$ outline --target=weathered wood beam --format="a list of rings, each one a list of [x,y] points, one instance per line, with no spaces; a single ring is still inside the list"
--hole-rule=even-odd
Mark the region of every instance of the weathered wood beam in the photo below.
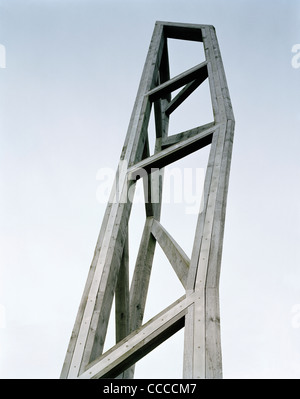
[[[137,163],[128,169],[128,176],[129,180],[135,180],[137,176],[139,176],[146,171],[147,173],[151,173],[154,169],[159,169],[165,166],[182,158],[187,155],[196,151],[210,144],[211,144],[213,134],[216,129],[215,127],[212,127],[199,134],[177,143],[142,161]]]
[[[130,332],[141,326],[143,319],[151,272],[156,242],[151,233],[153,221],[152,217],[146,218],[146,220],[140,245],[130,289]]]
[[[165,96],[169,93],[175,90],[196,79],[203,79],[207,78],[208,74],[207,66],[207,62],[205,61],[186,71],[180,74],[166,82],[159,85],[148,92],[144,95],[149,96],[150,101],[154,101]]]
[[[165,37],[164,41],[164,45],[159,70],[159,84],[161,84],[169,80],[170,78],[170,72],[169,59],[168,46],[168,42]],[[168,101],[172,100],[171,99],[171,93],[168,93],[165,98]]]
[[[183,250],[173,238],[163,227],[157,220],[154,220],[152,226],[151,232],[165,253],[173,268],[184,288],[186,288],[186,284],[190,260]]]
[[[226,123],[229,120],[234,120],[231,102],[226,79],[220,51],[216,37],[215,29],[212,25],[211,27],[206,27],[202,29],[203,43],[206,56],[210,89],[213,110],[216,122]]]
[[[152,180],[152,176],[148,174],[147,174],[143,176],[143,183],[144,193],[145,205],[146,217],[153,217],[157,212],[157,203],[153,203],[151,199],[155,197],[155,196],[159,197],[159,193],[153,191],[158,190],[157,186],[153,187]],[[144,150],[143,159],[145,159],[149,157],[150,156],[149,141],[148,137],[147,137]]]
[[[225,138],[220,171],[220,177],[216,201],[215,213],[212,234],[212,239],[210,251],[210,259],[208,273],[206,283],[207,287],[211,288],[215,288],[219,286],[220,271],[222,254],[224,232],[225,226],[225,214],[226,210],[228,187],[232,148],[233,144],[234,122],[232,121],[228,121],[226,128]]]
[[[129,331],[129,258],[128,237],[127,233],[127,238],[124,245],[123,253],[119,272],[117,282],[115,293],[115,312],[116,338],[116,342],[118,342],[128,335]]]
[[[142,171],[144,191],[146,213],[146,217],[153,217],[158,220],[160,219],[161,207],[162,194],[163,178],[163,170],[161,170],[158,178],[151,174],[145,173],[145,171]],[[161,113],[157,117],[161,122],[155,121],[159,126],[160,131],[158,134],[158,128],[156,125],[156,129],[157,137],[155,143],[155,147],[154,152],[155,154],[161,151],[162,147],[162,139],[167,136],[168,122],[168,118],[160,112]],[[144,151],[143,160],[150,158],[149,147],[149,141],[147,137]],[[159,103],[168,100],[158,100]],[[158,108],[161,110],[161,107]]]
[[[126,239],[126,229],[131,209],[131,202],[117,203],[109,204],[104,219],[103,232],[100,236],[101,242],[97,242],[94,265],[89,274],[85,292],[85,300],[80,307],[67,353],[61,376],[65,378],[76,378],[88,364],[102,353],[109,318],[124,246]],[[149,99],[144,95],[154,86],[163,50],[163,27],[158,23],[153,34],[137,95],[120,160],[126,161],[129,165],[134,164],[142,158],[150,114]],[[121,198],[126,198],[128,187],[127,175],[119,185],[121,189]]]
[[[225,127],[223,126],[225,125],[219,124],[216,129],[214,133],[211,145],[207,167],[206,171],[204,184],[203,191],[203,202],[201,208],[202,212],[199,212],[194,239],[189,272],[187,284],[187,290],[193,291],[195,288],[195,281],[198,268],[199,255],[201,250],[203,238],[204,230],[204,226],[207,215],[207,208],[211,209],[212,205],[208,203],[211,198],[211,191],[217,187],[212,187],[212,182],[218,177],[212,175],[215,170],[215,161],[220,129]],[[214,216],[210,214],[211,218]],[[208,237],[205,238],[208,240]],[[212,222],[213,220],[209,221]]]
[[[203,285],[197,287],[197,291],[198,295],[195,304],[189,310],[186,316],[184,338],[185,336],[184,353],[184,360],[183,375],[185,379],[193,378],[206,378],[206,336],[205,332],[206,320],[206,313],[205,308],[206,304],[205,285],[205,279]],[[195,235],[187,283],[187,293],[196,291],[195,281],[199,266],[200,253],[204,239],[207,244],[208,237],[203,237],[207,211],[211,206],[208,202],[212,188],[213,176],[217,146],[221,125],[219,125],[214,135],[210,151],[204,185],[204,189],[202,210],[199,214]],[[200,267],[203,268],[203,258]],[[207,221],[211,223],[213,220]]]
[[[198,135],[199,134],[204,133],[205,135],[205,131],[214,127],[216,128],[218,126],[213,122],[206,124],[183,132],[166,137],[162,140],[162,146],[161,144],[162,149],[168,148],[169,147],[182,141]]]
[[[162,24],[164,27],[164,33],[166,36],[168,38],[193,41],[202,42],[202,28],[209,25],[195,24],[173,23],[172,23],[165,21],[158,21],[158,23]]]
[[[216,141],[216,147],[214,163],[206,216],[203,226],[202,244],[198,260],[198,269],[195,282],[195,291],[203,290],[205,298],[205,309],[194,316],[202,320],[201,325],[195,332],[195,340],[198,335],[201,348],[205,344],[205,351],[200,349],[201,355],[195,356],[199,350],[194,346],[195,355],[194,368],[193,376],[200,367],[199,360],[201,356],[206,359],[201,364],[204,372],[202,377],[207,378],[222,378],[222,362],[220,332],[220,320],[219,305],[218,284],[219,280],[223,233],[225,220],[225,212],[228,183],[229,168],[231,156],[231,147],[233,134],[233,130],[230,126],[232,117],[231,108],[228,104],[228,91],[224,90],[227,86],[216,39],[214,29],[206,29],[205,42],[205,47],[210,49],[210,54],[213,48],[215,50],[211,55],[211,70],[216,72],[211,76],[212,83],[216,90],[216,102],[218,105],[220,120],[226,120],[215,137]]]
[[[156,139],[160,139],[167,136],[168,130],[169,120],[169,116],[163,112],[163,109],[168,106],[169,102],[167,99],[159,99],[154,102],[155,120]],[[156,146],[156,152],[158,151],[157,144]]]
[[[186,317],[185,340],[185,350],[188,354],[185,358],[185,378],[222,378],[222,371],[220,329],[219,297],[218,290],[223,235],[224,229],[226,200],[230,165],[234,121],[226,80],[214,28],[209,26],[202,29],[203,40],[208,66],[209,78],[215,121],[220,123],[218,129],[214,135],[213,139],[204,187],[204,203],[203,212],[199,215],[187,286],[188,290],[201,293],[193,308]]]
[[[129,367],[155,348],[184,326],[184,318],[190,305],[194,303],[195,294],[182,297],[163,311],[157,315],[148,322],[123,340],[90,364],[86,369],[78,378],[82,379],[113,378],[121,373],[125,369]]]
[[[93,281],[95,272],[99,257],[101,248],[101,244],[103,240],[107,224],[111,211],[113,201],[110,201],[106,207],[106,211],[104,215],[103,221],[98,237],[97,242],[92,261],[87,278],[81,300],[76,318],[70,339],[67,352],[64,361],[61,373],[60,378],[64,379],[68,377],[70,366],[75,348],[77,343],[77,338],[79,333],[80,327],[83,321],[83,316],[89,291],[90,291],[91,285]],[[115,196],[115,186],[114,184],[112,193],[111,198]]]
[[[123,339],[129,334],[129,317],[130,313],[129,306],[129,253],[128,236],[127,232],[127,238],[124,246],[122,258],[115,292],[115,321],[116,343],[120,342]],[[126,370],[120,375],[116,378],[125,379],[130,378],[131,376],[130,370]]]

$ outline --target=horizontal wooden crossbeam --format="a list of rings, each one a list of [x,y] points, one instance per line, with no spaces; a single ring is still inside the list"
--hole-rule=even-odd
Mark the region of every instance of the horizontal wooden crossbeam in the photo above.
[[[213,134],[216,129],[216,125],[191,137],[181,141],[139,162],[133,166],[128,169],[128,176],[129,180],[134,180],[142,176],[146,173],[152,173],[153,171],[166,166],[169,164],[178,160],[189,154],[194,152],[210,144],[211,144]]]
[[[208,76],[207,63],[206,61],[184,72],[156,87],[145,94],[147,96],[149,96],[150,101],[154,101],[165,96],[166,95],[171,92],[178,89],[188,83],[196,79],[205,80]]]
[[[209,25],[191,24],[175,23],[171,23],[163,21],[159,21],[156,23],[164,25],[164,31],[165,37],[170,38],[182,40],[187,40],[192,41],[201,42],[203,41],[202,32],[202,28],[204,28],[208,26]]]
[[[176,134],[169,136],[163,138],[161,143],[162,149],[168,148],[169,147],[182,141],[196,136],[201,133],[205,132],[207,130],[213,128],[211,127],[216,127],[215,122],[211,122],[211,123],[206,124],[186,131]]]

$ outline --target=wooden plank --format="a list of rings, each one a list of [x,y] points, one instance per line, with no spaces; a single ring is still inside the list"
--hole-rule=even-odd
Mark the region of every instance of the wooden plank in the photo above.
[[[143,356],[144,352],[148,353],[160,344],[166,339],[184,326],[184,316],[186,315],[188,307],[194,302],[194,294],[187,296],[183,296],[136,331],[131,334],[122,341],[93,362],[88,367],[79,377],[81,379],[107,378],[108,377],[113,378],[114,375],[118,375],[120,372],[136,362]]]
[[[158,171],[156,173],[146,174],[143,178],[144,187],[144,191],[146,200],[145,206],[146,210],[146,217],[153,217],[158,220],[160,219],[161,209],[162,191],[163,177],[164,173],[163,169]]]
[[[82,343],[86,340],[84,352],[81,356],[81,364],[80,371],[93,359],[100,355],[103,349],[113,300],[124,244],[126,240],[126,227],[128,223],[130,208],[130,202],[126,204],[117,204],[115,208],[116,212],[116,216],[112,221],[112,228],[108,232],[109,234],[105,237],[91,288],[89,294],[83,319],[84,323],[81,327],[79,334],[78,341]],[[79,348],[74,354],[74,363],[77,359],[81,352]]]
[[[207,32],[205,28],[202,29],[203,43],[204,49],[207,63],[208,75],[209,85],[211,98],[212,110],[213,108],[214,121],[220,123],[225,121],[221,120],[219,114],[219,108],[217,99],[217,95],[214,78],[214,71],[211,56],[212,58],[212,55],[210,49],[210,43],[207,37]]]
[[[125,242],[120,268],[118,276],[116,288],[115,293],[115,314],[116,336],[116,342],[120,341],[129,334],[129,258],[128,237],[127,233],[127,238]]]
[[[153,217],[158,216],[158,206],[160,201],[159,188],[159,184],[154,185],[152,181],[152,175],[146,174],[143,177],[143,183],[144,193],[145,205],[146,217]],[[143,159],[147,159],[150,155],[149,148],[149,142],[148,137],[147,137],[145,145]],[[155,197],[156,201],[152,201]]]
[[[184,345],[183,368],[183,379],[192,379],[193,374],[194,350],[194,313],[195,315],[194,307],[194,303],[189,306],[185,319],[184,341]]]
[[[121,258],[122,246],[122,237],[116,234],[117,240],[119,244],[113,254],[108,250],[109,246],[109,241],[110,235],[104,236],[98,260],[88,294],[83,312],[82,320],[80,326],[78,334],[76,338],[76,344],[74,349],[71,363],[68,374],[68,378],[73,378],[77,376],[84,361],[84,347],[90,332],[94,335],[89,343],[94,344],[96,334],[100,333],[105,334],[111,306],[113,294],[113,291],[111,294],[111,302],[106,290],[101,290],[101,297],[99,294],[99,299],[105,299],[102,301],[103,307],[103,311],[105,318],[100,332],[94,325],[95,321],[95,317],[99,316],[99,312],[95,312],[99,305],[96,301],[98,299],[97,294],[99,289],[99,285],[105,283],[105,280],[110,283],[110,290],[114,291],[115,287],[112,283],[113,273],[102,274],[104,266],[104,256],[111,256],[110,262],[117,267],[118,257]],[[98,348],[102,349],[103,343],[101,339],[98,335]],[[117,271],[116,267],[112,267],[113,271],[115,274]],[[88,356],[90,357],[92,346],[90,346]],[[112,204],[112,211],[115,206],[117,204]]]
[[[192,379],[206,379],[206,361],[207,363],[206,354],[206,348],[207,344],[206,337],[206,307],[205,296],[202,289],[200,288],[195,290],[196,297],[194,305],[194,309],[193,342],[193,362]]]
[[[219,48],[215,27],[211,26],[206,28],[208,31],[208,35],[210,35],[211,45],[211,51],[213,51],[213,61],[216,65],[216,69],[218,73],[224,106],[225,110],[226,120],[230,120],[234,121],[234,117],[233,112],[228,86],[222,59],[221,55],[220,46]]]
[[[230,109],[228,105],[227,86],[219,59],[220,55],[216,41],[211,29],[204,28],[203,39],[207,58],[212,100],[216,122],[221,122],[218,132],[214,134],[204,191],[204,208],[199,218],[196,231],[195,242],[192,255],[190,271],[188,282],[188,291],[194,288],[202,302],[198,312],[196,311],[197,305],[195,300],[194,330],[189,332],[190,343],[193,347],[193,365],[188,374],[194,378],[222,378],[221,344],[220,337],[220,321],[218,287],[220,271],[220,261],[224,224],[226,200],[226,195],[228,187],[228,177],[231,154],[232,136],[228,132],[227,119],[230,114]],[[184,350],[190,353],[191,349],[187,346]],[[197,269],[195,281],[193,275]],[[231,133],[233,134],[233,127]]]
[[[165,253],[173,268],[184,288],[186,288],[186,283],[187,277],[190,261],[188,257],[182,249],[169,233],[168,233],[158,221],[154,220],[153,221],[152,227],[151,231],[157,241]]]
[[[197,279],[197,283],[202,285],[205,278],[205,352],[205,374],[206,378],[222,378],[222,364],[220,330],[220,318],[218,289],[224,228],[226,202],[231,154],[233,131],[233,124],[229,118],[233,118],[232,110],[226,80],[214,29],[210,28],[207,34],[208,38],[211,57],[212,79],[216,94],[216,100],[218,108],[218,116],[219,120],[227,120],[226,125],[220,131],[213,175],[212,185],[210,189],[210,193],[209,204],[210,210],[207,215],[207,221],[210,220],[210,225],[205,224],[203,238],[207,237],[203,243],[199,258],[199,269]],[[200,265],[202,258],[206,265]]]
[[[225,109],[225,105],[222,91],[222,87],[219,74],[219,68],[223,66],[218,62],[217,58],[220,54],[215,53],[213,46],[217,44],[212,40],[211,34],[211,30],[215,29],[212,27],[206,27],[202,29],[203,41],[204,48],[206,56],[208,72],[209,83],[211,95],[213,110],[216,122],[225,123],[227,121]]]
[[[162,191],[164,171],[161,169],[158,176],[153,174],[148,174],[144,179],[144,189],[146,201],[146,217],[152,216],[158,220],[160,219],[162,202]],[[162,140],[168,135],[169,118],[163,111],[170,101],[170,96],[167,95],[165,98],[161,98],[154,102],[155,125],[156,137],[154,153],[157,154],[162,150]],[[159,70],[160,83],[169,80],[170,76],[167,43],[165,39],[161,63]],[[149,155],[149,149],[148,151],[148,157]]]
[[[213,172],[216,161],[216,157],[217,145],[220,153],[220,145],[218,145],[219,135],[215,133],[210,153],[204,187],[204,211],[199,215],[199,219],[197,224],[193,251],[191,259],[191,264],[188,281],[188,286],[190,290],[194,285],[195,272],[198,267],[198,261],[203,238],[203,232],[206,215],[206,211],[208,204],[209,195],[213,189],[210,188],[213,180]],[[203,37],[203,41],[206,57],[208,63],[209,79],[212,103],[215,117],[215,121],[220,123],[219,127],[223,130],[222,126],[226,126],[226,117],[224,111],[224,103],[222,95],[221,85],[219,80],[218,67],[215,60],[215,55],[212,49],[212,45],[210,31],[214,27],[205,27],[202,29]],[[208,237],[204,239],[210,241]]]
[[[204,201],[205,203],[204,212],[200,217],[197,228],[198,232],[195,237],[194,255],[192,255],[190,273],[192,273],[195,269],[195,265],[193,262],[199,258],[198,252],[200,249],[200,243],[202,246],[202,238],[201,239],[201,244],[199,237],[204,237],[203,236],[203,231],[205,220],[207,218],[206,211],[210,197],[210,209],[212,210],[214,205],[212,201],[212,193],[215,199],[218,179],[218,172],[215,167],[217,164],[220,169],[220,163],[224,142],[224,127],[226,126],[226,122],[220,125],[220,129],[222,130],[222,137],[220,137],[220,133],[214,137],[214,141],[211,149],[210,158],[207,170],[207,177],[206,175],[204,194],[205,192]],[[224,120],[224,118],[219,115],[220,109],[220,104],[223,104],[222,92],[220,88],[219,74],[218,73],[215,58],[214,60],[215,54],[211,51],[212,45],[209,32],[207,32],[207,29],[203,29],[203,40],[208,62],[210,66],[211,72],[209,75],[212,99],[215,96],[215,102],[214,111],[216,114],[216,120]],[[210,239],[207,235],[204,240],[210,243]],[[208,221],[212,223],[211,210]],[[190,284],[192,287],[192,280]]]
[[[64,379],[68,377],[68,374],[74,351],[77,341],[79,331],[83,318],[84,311],[86,304],[87,299],[91,286],[99,259],[100,252],[102,247],[103,241],[112,209],[112,205],[116,202],[118,188],[116,182],[118,171],[113,185],[110,196],[103,219],[100,231],[98,237],[92,261],[84,289],[80,304],[74,325],[67,351],[60,378]],[[120,168],[121,160],[117,170],[121,169]]]
[[[151,233],[151,231],[154,218],[150,217],[146,219],[135,267],[130,289],[130,332],[141,326],[143,320],[147,295],[151,273],[156,242]]]
[[[164,40],[163,52],[162,53],[161,61],[159,69],[159,80],[158,84],[164,83],[170,79],[170,72],[169,61],[168,46],[168,42],[166,38]],[[168,93],[165,98],[168,102],[171,100],[171,93]]]
[[[223,240],[225,219],[226,201],[228,188],[229,174],[231,158],[234,122],[229,120],[226,127],[226,133],[221,164],[221,169],[216,204],[213,227],[209,262],[208,266],[206,282],[206,325],[207,355],[206,372],[207,378],[222,378],[222,358],[220,334],[220,320],[219,297],[218,289],[219,285]]]
[[[182,141],[200,134],[213,127],[217,128],[217,125],[213,122],[206,124],[186,131],[166,137],[162,140],[162,149],[168,148],[169,147]]]
[[[213,238],[212,234],[216,208],[218,187],[220,180],[222,159],[225,140],[224,127],[220,128],[215,140],[217,140],[215,149],[213,167],[210,184],[206,210],[203,219],[201,220],[203,232],[201,240],[201,245],[199,254],[196,278],[195,291],[203,296],[204,306],[203,312],[203,303],[200,311],[195,310],[194,339],[194,361],[193,378],[207,378],[207,371],[212,372],[216,375],[221,375],[221,366],[219,362],[220,337],[217,322],[212,323],[211,318],[216,321],[220,317],[216,313],[219,305],[215,303],[216,295],[211,295],[212,291],[207,291],[207,278],[210,265],[211,245]],[[211,336],[207,336],[207,327],[210,326],[210,332]],[[208,367],[208,358],[210,358],[210,364]]]
[[[166,36],[166,37],[175,39],[201,42],[202,40],[202,28],[210,25],[195,24],[175,23],[174,23],[166,21],[158,21],[158,23],[162,24],[164,28],[164,32]]]
[[[119,272],[115,294],[115,315],[116,343],[120,342],[124,338],[129,334],[129,269],[129,253],[128,236],[127,232],[127,238],[124,247],[120,268]],[[126,379],[131,377],[130,370],[126,370],[116,378],[122,379]]]
[[[140,176],[140,174],[145,172],[150,173],[184,157],[185,156],[200,149],[211,143],[213,134],[216,129],[217,128],[213,127],[199,134],[177,143],[142,161],[137,163],[128,169],[128,180],[135,180],[136,176]]]
[[[147,217],[152,215],[155,219],[160,220],[162,202],[162,193],[164,170],[160,169],[159,174],[148,174],[144,181],[147,179],[148,186],[144,185],[144,190],[148,188],[148,200],[150,203],[146,204],[146,213]],[[156,137],[154,153],[157,154],[162,150],[162,140],[168,135],[169,118],[163,111],[169,103],[172,95],[166,95],[166,97],[157,100],[154,103],[155,123]],[[165,39],[161,63],[159,71],[160,82],[164,82],[170,79],[169,63],[167,46],[167,42]]]
[[[112,202],[109,202],[106,208],[106,211],[104,215],[103,221],[98,238],[92,261],[82,296],[72,332],[69,343],[67,351],[63,365],[60,377],[62,380],[68,377],[69,370],[77,340],[78,335],[81,323],[82,323],[83,315],[86,304],[87,297],[93,280],[96,267],[98,261],[101,248],[101,244],[104,236],[112,205]]]
[[[206,307],[205,312],[205,341],[206,345],[205,362],[205,378],[210,379],[221,379],[223,374],[222,371],[222,357],[220,333],[220,320],[219,297],[219,292],[218,287],[212,288],[206,287],[205,294],[206,297],[205,300]]]
[[[145,111],[145,106],[147,103],[144,98],[145,93],[151,89],[155,84],[164,46],[163,29],[162,25],[156,23],[154,30],[148,52],[140,81],[136,98],[130,120],[126,136],[121,155],[121,160],[126,160],[129,164],[131,160],[130,158],[133,151],[133,141],[137,139],[140,135],[140,129],[138,126],[141,117]]]
[[[70,348],[70,354],[64,367],[64,377],[74,378],[84,369],[89,362],[101,354],[107,329],[107,325],[109,317],[125,240],[125,233],[131,207],[131,202],[123,204],[117,203],[112,204],[104,221],[102,241],[96,246],[101,248],[94,268],[88,278],[89,283],[84,306],[79,311],[79,315],[76,320],[76,326],[73,331],[77,334],[72,338],[72,344]],[[121,160],[126,160],[133,163],[140,159],[143,151],[143,141],[145,141],[145,126],[148,122],[150,113],[149,102],[144,96],[145,92],[149,91],[154,83],[162,52],[162,45],[163,29],[159,24],[154,31],[133,111],[121,156]],[[120,182],[121,192],[126,198],[127,188],[127,176],[125,176],[124,181]]]
[[[185,357],[190,356],[193,360],[185,363],[186,373],[190,378],[206,378],[207,350],[207,343],[212,341],[206,341],[206,323],[207,319],[206,308],[207,305],[206,300],[205,289],[208,259],[209,257],[210,240],[209,229],[212,220],[213,195],[215,190],[216,178],[216,159],[221,142],[220,133],[223,125],[219,125],[217,130],[214,135],[209,158],[204,187],[204,202],[202,211],[199,215],[197,225],[189,275],[187,285],[187,293],[195,291],[197,295],[197,304],[194,305],[193,312],[188,316],[187,325],[189,329],[186,333],[187,337],[185,344]]]
[[[206,61],[197,65],[169,80],[163,83],[149,91],[145,95],[150,97],[150,101],[154,101],[165,96],[169,93],[175,90],[196,79],[204,79],[208,76],[207,65]]]
[[[225,139],[222,159],[221,163],[220,176],[216,201],[215,213],[213,226],[211,247],[210,260],[207,278],[207,287],[218,287],[219,283],[222,253],[225,222],[225,217],[230,170],[233,141],[234,127],[234,121],[229,120],[225,129]]]
[[[220,126],[219,133],[217,139],[216,149],[212,172],[211,181],[207,202],[207,206],[205,216],[201,246],[198,262],[198,270],[196,280],[196,285],[202,286],[206,283],[207,267],[209,259],[210,253],[210,248],[212,237],[212,231],[214,220],[216,203],[218,187],[220,176],[221,164],[221,160],[223,152],[224,140],[224,126],[222,129]]]

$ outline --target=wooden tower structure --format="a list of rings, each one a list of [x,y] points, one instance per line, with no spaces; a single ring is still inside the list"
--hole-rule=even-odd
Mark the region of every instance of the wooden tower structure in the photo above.
[[[184,327],[184,345],[183,378],[222,378],[219,301],[219,280],[226,205],[234,129],[234,118],[223,66],[214,26],[163,22],[156,22],[120,160],[128,168],[118,168],[110,199],[107,206],[92,262],[60,378],[132,378],[136,362],[179,330]],[[204,185],[202,204],[198,217],[191,259],[186,255],[180,246],[160,223],[162,187],[163,181],[162,174],[153,185],[152,173],[210,144],[211,145]],[[169,260],[185,290],[185,295],[143,325],[143,318],[152,264],[156,243],[160,245]],[[171,114],[208,78],[214,118],[212,122],[174,135],[168,136],[168,124]],[[132,195],[138,178],[144,180],[146,212],[145,223],[131,284],[128,275],[128,225],[132,204],[128,197],[129,189]],[[170,79],[168,55],[168,38],[181,40],[203,42],[206,61]],[[115,300],[116,345],[103,354],[103,349],[114,296]],[[152,107],[154,106],[156,138],[155,152],[151,156],[149,151],[148,126]],[[173,98],[172,92],[181,89]]]

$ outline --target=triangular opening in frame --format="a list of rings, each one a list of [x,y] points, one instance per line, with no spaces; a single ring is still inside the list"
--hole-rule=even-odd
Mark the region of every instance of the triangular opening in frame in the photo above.
[[[183,328],[170,337],[156,348],[141,359],[136,364],[134,377],[137,379],[182,379],[183,367],[184,339],[184,328]]]

